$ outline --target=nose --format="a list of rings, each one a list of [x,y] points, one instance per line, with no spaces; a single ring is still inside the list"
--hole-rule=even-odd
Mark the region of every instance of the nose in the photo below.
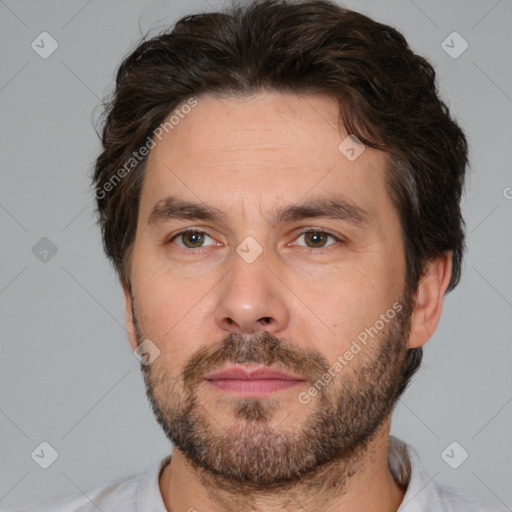
[[[231,268],[226,277],[220,283],[217,289],[218,297],[216,305],[215,318],[217,325],[225,331],[243,334],[253,334],[262,329],[273,334],[284,329],[289,321],[289,312],[285,302],[286,288],[277,276],[278,272],[270,266],[264,251],[257,259],[250,263],[246,261],[235,252],[232,257]]]

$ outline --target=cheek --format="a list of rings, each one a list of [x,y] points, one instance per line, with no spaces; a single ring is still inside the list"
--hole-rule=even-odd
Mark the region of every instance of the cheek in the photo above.
[[[182,368],[186,361],[194,351],[198,349],[204,339],[200,329],[205,327],[204,296],[212,286],[215,280],[185,278],[177,272],[170,273],[167,267],[156,264],[152,266],[148,263],[144,269],[140,268],[134,271],[134,285],[133,289],[137,317],[144,336],[152,341],[166,357],[169,369],[173,372]]]
[[[298,297],[302,298],[304,304],[296,303],[302,310],[295,313],[300,322],[307,322],[308,326],[298,325],[299,331],[305,330],[310,332],[312,339],[316,339],[317,350],[321,351],[329,361],[333,361],[347,350],[360,333],[373,325],[391,306],[396,299],[394,292],[394,288],[387,279],[383,279],[383,272],[378,280],[378,266],[373,272],[366,269],[357,269],[353,267],[349,269],[340,270],[334,274],[303,283],[300,287],[295,288]]]

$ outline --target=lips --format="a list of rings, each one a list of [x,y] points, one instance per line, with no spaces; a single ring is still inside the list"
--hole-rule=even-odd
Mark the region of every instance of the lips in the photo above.
[[[239,398],[264,398],[274,393],[292,390],[304,385],[305,381],[300,375],[296,375],[265,366],[252,367],[237,365],[232,365],[215,372],[206,375],[205,381],[209,388],[221,393],[226,393]]]
[[[304,381],[303,377],[267,367],[250,367],[238,365],[233,365],[223,369],[206,375],[205,380],[213,381],[230,379],[239,380],[271,380],[273,379],[283,381]]]
[[[288,390],[292,390],[304,385],[305,381],[302,377],[279,370],[263,366],[253,367],[237,365],[232,365],[211,373],[205,376],[205,381],[209,388],[215,390],[215,392],[227,393],[238,398],[264,398],[274,393]]]

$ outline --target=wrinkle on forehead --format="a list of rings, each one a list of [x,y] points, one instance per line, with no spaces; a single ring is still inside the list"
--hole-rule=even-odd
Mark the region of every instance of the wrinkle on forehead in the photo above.
[[[289,144],[267,143],[254,143],[252,144],[240,144],[218,145],[213,145],[208,146],[210,149],[224,151],[234,151],[242,149],[263,149],[261,150],[271,149],[269,150],[276,149],[289,148],[293,149],[293,145]]]

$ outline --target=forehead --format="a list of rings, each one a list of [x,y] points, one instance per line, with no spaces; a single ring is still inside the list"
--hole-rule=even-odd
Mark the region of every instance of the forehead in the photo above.
[[[386,154],[367,147],[355,160],[350,160],[338,147],[348,135],[339,125],[339,107],[334,99],[317,95],[302,96],[290,93],[265,92],[249,97],[231,97],[221,98],[205,95],[197,98],[197,104],[156,142],[148,157],[141,201],[141,217],[148,219],[157,202],[161,202],[170,195],[210,205],[226,212],[240,213],[240,206],[257,209],[260,214],[276,210],[279,205],[302,202],[308,199],[340,193],[350,202],[371,214],[377,208],[390,206],[385,187]]]
[[[286,166],[286,162],[293,163],[297,170],[303,147],[314,151],[307,160],[311,161],[322,154],[328,145],[336,151],[340,136],[338,124],[338,107],[333,99],[322,96],[304,96],[288,93],[266,92],[247,97],[216,97],[205,95],[198,98],[196,107],[179,122],[165,138],[172,144],[159,144],[152,152],[150,158],[158,158],[164,152],[185,158],[189,161],[199,160],[203,163],[214,165],[217,169],[220,163],[233,163],[240,162],[242,169],[261,168],[265,158],[277,170]],[[287,155],[287,160],[270,160],[277,155]],[[251,157],[257,157],[252,167],[250,161]],[[169,146],[174,144],[174,149],[179,151],[180,155]]]

